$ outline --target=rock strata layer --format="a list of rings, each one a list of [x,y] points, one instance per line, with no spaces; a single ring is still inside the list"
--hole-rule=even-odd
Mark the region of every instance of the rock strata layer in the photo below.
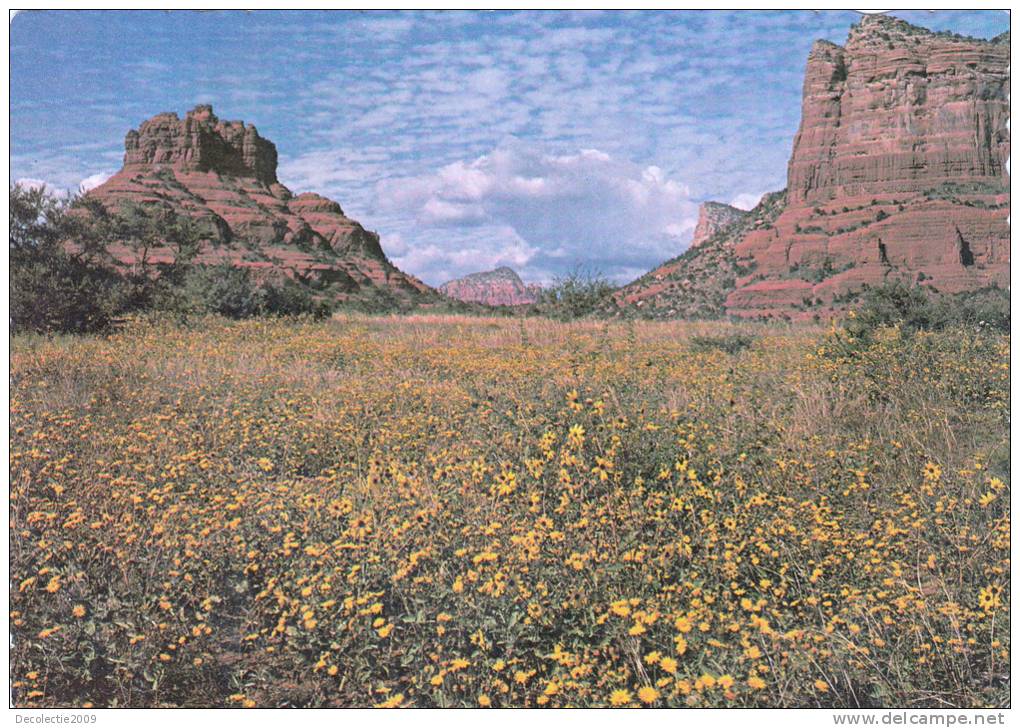
[[[949,294],[1009,284],[1009,193],[1006,163],[1008,152],[1009,34],[986,40],[932,32],[885,15],[869,15],[852,28],[845,46],[818,40],[809,54],[803,86],[802,117],[788,167],[788,182],[782,212],[768,225],[730,224],[711,238],[732,252],[734,277],[720,281],[729,285],[723,306],[725,314],[749,318],[779,317],[801,319],[841,311],[852,305],[866,287],[898,279]],[[636,306],[641,292],[627,288],[621,299]],[[680,294],[666,305],[679,311],[687,305]]]

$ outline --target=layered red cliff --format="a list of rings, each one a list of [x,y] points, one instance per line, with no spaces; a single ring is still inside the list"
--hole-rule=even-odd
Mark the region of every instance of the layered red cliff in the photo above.
[[[255,270],[260,278],[285,276],[311,285],[324,296],[340,301],[370,296],[410,302],[437,297],[434,291],[419,280],[398,270],[385,256],[377,235],[346,216],[338,203],[311,192],[295,196],[276,179],[277,151],[273,143],[261,137],[253,125],[217,119],[210,106],[199,105],[182,119],[173,113],[160,113],[126,134],[123,170],[87,194],[115,212],[130,204],[159,205],[198,221],[204,237],[196,264],[226,263]],[[114,243],[107,249],[122,266],[134,265],[135,252],[126,245]],[[148,254],[151,263],[170,262],[172,251],[157,249]]]
[[[933,33],[887,16],[868,16],[852,29],[845,47],[818,40],[809,56],[804,83],[802,119],[788,168],[787,206],[771,228],[752,231],[734,245],[738,265],[752,270],[726,298],[726,312],[743,317],[778,316],[807,317],[822,310],[838,309],[864,287],[893,279],[918,282],[947,294],[1009,283],[1009,195],[1005,163],[1009,154],[1008,116],[1009,52],[1008,37],[987,41]]]

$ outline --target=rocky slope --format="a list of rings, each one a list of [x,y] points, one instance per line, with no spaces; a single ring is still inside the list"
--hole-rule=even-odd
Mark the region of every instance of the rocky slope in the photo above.
[[[371,300],[383,303],[408,304],[439,299],[436,292],[417,279],[396,269],[384,254],[378,236],[346,216],[338,203],[311,192],[295,196],[276,179],[277,151],[271,142],[262,138],[254,126],[238,121],[220,121],[210,106],[199,105],[181,119],[174,113],[160,113],[126,135],[123,169],[87,195],[115,212],[131,204],[158,205],[196,220],[204,236],[197,264],[227,263],[252,269],[260,279],[285,276],[305,284],[321,296],[338,301]],[[120,265],[133,265],[135,252],[125,244],[113,243],[107,249]],[[149,261],[156,264],[172,260],[170,249],[156,249],[149,252]]]
[[[845,308],[865,287],[896,279],[919,283],[947,293],[1009,285],[1009,194],[1005,163],[1008,157],[1008,34],[989,41],[927,31],[889,16],[866,16],[851,30],[845,47],[818,40],[809,54],[803,89],[802,119],[789,164],[785,206],[771,224],[732,227],[722,246],[730,248],[736,275],[722,308],[733,316],[807,318]],[[706,262],[695,252],[672,277],[689,278]],[[628,286],[622,293],[625,305],[636,306],[643,293]],[[680,312],[690,305],[681,289],[669,306]]]
[[[670,260],[614,293],[604,313],[622,315],[638,315],[644,318],[676,318],[693,319],[716,318],[725,315],[726,296],[734,289],[737,278],[750,272],[739,265],[734,252],[734,243],[753,231],[771,228],[785,203],[785,192],[766,194],[754,209],[731,217],[730,223],[717,227],[714,232],[679,256]]]
[[[479,303],[491,306],[510,306],[531,304],[536,302],[541,289],[538,285],[524,283],[515,271],[507,267],[500,267],[491,271],[475,273],[443,284],[439,288],[440,292],[457,300],[470,303]]]

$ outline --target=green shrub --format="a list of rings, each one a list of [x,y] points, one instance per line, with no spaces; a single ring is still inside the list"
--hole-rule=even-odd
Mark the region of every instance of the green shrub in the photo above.
[[[1000,288],[986,288],[980,290],[944,297],[938,300],[934,307],[936,321],[941,322],[943,327],[955,325],[1006,333],[1010,332],[1010,293]]]
[[[314,318],[321,319],[328,317],[331,312],[331,307],[328,302],[315,299],[309,291],[298,283],[285,279],[281,284],[266,286],[263,291],[263,312],[270,315],[285,316],[310,315]]]
[[[90,265],[68,255],[57,253],[28,260],[12,261],[10,269],[10,326],[13,333],[28,332],[92,333],[107,329],[122,308],[125,292],[121,280],[110,270]]]
[[[214,266],[196,266],[186,274],[184,285],[184,296],[190,307],[200,312],[217,314],[230,318],[239,319],[248,318],[259,314],[265,306],[266,294],[253,283],[250,272],[247,268],[239,268],[226,263]]]
[[[79,225],[79,220],[67,214],[69,207],[40,188],[31,189],[16,185],[10,188],[9,222],[10,242],[9,254],[10,274],[10,327],[12,332],[39,332],[87,333],[104,330],[124,307],[127,295],[123,280],[113,271],[93,261],[94,246],[84,244],[78,252],[68,252],[63,243]]]
[[[535,311],[555,319],[564,320],[583,318],[595,314],[616,288],[597,272],[593,272],[578,266],[565,276],[556,279],[553,284],[543,290]]]
[[[928,293],[920,287],[906,285],[899,281],[881,286],[871,288],[864,293],[860,306],[846,323],[846,332],[856,339],[868,339],[878,329],[884,327],[899,326],[901,331],[906,334],[919,330],[932,330],[936,318],[931,299]]]
[[[691,350],[698,352],[706,352],[714,350],[719,350],[731,355],[735,355],[748,348],[756,341],[757,337],[746,334],[730,334],[713,336],[709,335],[698,335],[690,337]]]
[[[236,267],[228,263],[213,266],[197,266],[188,273],[183,290],[187,309],[191,312],[215,314],[234,319],[244,319],[263,315],[280,316],[292,316],[309,315],[318,319],[325,318],[331,311],[327,303],[316,299],[305,287],[288,279],[278,283],[259,285],[253,278],[249,269]]]
[[[862,297],[860,306],[846,324],[845,329],[853,338],[868,339],[879,328],[896,326],[904,336],[919,331],[937,331],[957,327],[975,328],[1008,333],[1010,328],[1009,292],[996,288],[989,288],[953,295],[941,295],[926,287],[910,286],[899,281],[867,290]]]

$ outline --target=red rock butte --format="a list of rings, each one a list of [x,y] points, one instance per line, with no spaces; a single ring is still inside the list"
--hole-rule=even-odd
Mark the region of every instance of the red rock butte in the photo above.
[[[816,42],[808,58],[803,90],[802,120],[788,168],[787,205],[771,229],[751,232],[734,248],[738,261],[754,269],[726,299],[727,312],[740,316],[786,313],[794,306],[825,307],[868,284],[874,285],[890,279],[917,281],[948,294],[1009,283],[1009,193],[1005,165],[1009,152],[1008,120],[1009,42],[978,40],[934,33],[886,16],[867,16],[852,28],[845,48],[823,41]]]
[[[309,285],[323,296],[342,301],[368,295],[412,303],[438,297],[430,287],[394,267],[383,252],[378,236],[346,216],[338,203],[314,193],[295,195],[277,180],[277,150],[273,143],[261,137],[254,125],[218,119],[209,105],[198,105],[182,119],[174,113],[160,113],[126,134],[123,169],[87,194],[115,212],[130,204],[159,205],[198,221],[204,237],[196,264],[224,263],[252,269],[260,279],[282,275]],[[116,242],[107,249],[120,265],[129,266],[136,262],[132,249]],[[170,262],[173,253],[167,249],[151,251],[150,262]]]
[[[705,247],[733,272],[720,313],[749,318],[781,316],[798,319],[845,309],[865,287],[896,280],[924,285],[949,294],[1009,284],[1009,188],[1005,162],[1010,154],[1008,129],[1009,47],[1008,33],[989,41],[933,32],[884,15],[869,15],[852,27],[845,47],[817,40],[809,54],[803,86],[802,117],[789,162],[785,202],[775,220],[760,206],[749,214],[761,224],[738,219],[698,240],[699,249],[640,279],[617,295],[617,303],[684,312],[691,276]]]
[[[699,208],[699,218],[689,247],[695,248],[706,242],[725,228],[750,214],[743,210],[721,203],[709,201],[701,204]]]

